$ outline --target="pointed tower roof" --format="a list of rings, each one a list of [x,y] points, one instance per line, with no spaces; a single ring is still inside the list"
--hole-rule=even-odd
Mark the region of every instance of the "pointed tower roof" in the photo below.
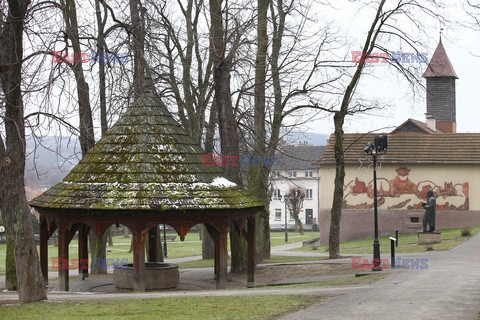
[[[435,77],[453,77],[457,79],[459,78],[456,74],[444,48],[441,37],[439,43],[431,59],[429,64],[422,77],[426,78]]]
[[[202,155],[206,153],[194,142],[186,132],[174,119],[163,103],[152,92],[147,92],[136,100],[105,135],[64,179],[30,202],[31,206],[49,209],[65,209],[86,210],[92,214],[106,210],[110,211],[117,210],[124,212],[134,210],[177,211],[215,209],[240,209],[264,206],[259,200],[246,190],[223,177],[221,167],[202,165]]]

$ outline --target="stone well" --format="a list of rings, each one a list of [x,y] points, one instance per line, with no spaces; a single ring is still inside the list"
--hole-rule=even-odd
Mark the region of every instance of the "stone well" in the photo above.
[[[145,262],[145,290],[153,290],[175,288],[179,283],[179,276],[178,265],[169,263],[153,262]],[[133,289],[133,264],[124,264],[122,265],[118,265],[114,267],[113,276],[113,283],[116,288],[129,289]]]

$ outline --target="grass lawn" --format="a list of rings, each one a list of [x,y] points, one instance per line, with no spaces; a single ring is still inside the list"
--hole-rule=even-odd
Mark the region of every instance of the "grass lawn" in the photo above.
[[[183,319],[209,320],[216,319],[275,319],[283,314],[295,311],[320,301],[321,297],[292,295],[255,295],[251,296],[219,297],[192,297],[149,299],[112,300],[80,302],[43,302],[10,306],[2,306],[2,319],[24,319],[31,318],[33,314],[37,319],[47,319],[55,315],[64,320],[81,318],[86,319]]]
[[[290,232],[289,230],[288,235],[288,243],[294,243],[309,240],[320,237],[320,235],[318,231],[306,231],[303,236],[296,232]],[[271,247],[286,244],[285,239],[285,233],[282,231],[270,231]]]
[[[450,229],[440,230],[442,234],[442,242],[438,244],[428,245],[418,245],[418,237],[417,233],[399,235],[399,246],[395,248],[395,253],[421,252],[430,250],[429,247],[433,250],[446,250],[470,238],[471,236],[461,236],[461,228]],[[367,238],[345,242],[340,243],[340,254],[345,255],[370,253],[372,252],[373,238]],[[307,251],[316,250],[320,252],[328,252],[328,245],[320,245],[318,246],[309,246],[293,250],[296,251]],[[386,253],[390,253],[390,242],[389,237],[379,237],[382,252]],[[471,232],[472,236],[477,234],[480,232],[480,227],[472,227]]]
[[[201,241],[197,232],[188,233],[183,242],[178,237],[173,241],[167,241],[168,258],[176,258],[201,255]],[[133,260],[133,255],[129,251],[130,247],[131,237],[125,238],[122,236],[117,236],[112,238],[114,246],[107,246],[107,259],[122,260],[132,262]],[[298,242],[312,239],[319,236],[319,232],[306,232],[303,236],[295,232],[289,232],[289,243]],[[271,242],[273,246],[285,244],[284,237],[284,233],[278,232],[271,232]],[[70,259],[78,258],[78,243],[76,239],[73,239],[69,246],[69,255]],[[0,273],[5,273],[5,264],[6,244],[0,244]],[[51,271],[52,257],[58,257],[58,247],[51,245],[48,248],[49,264],[49,268]],[[204,262],[208,267],[210,262],[208,260]],[[39,251],[38,245],[37,247],[38,253]]]

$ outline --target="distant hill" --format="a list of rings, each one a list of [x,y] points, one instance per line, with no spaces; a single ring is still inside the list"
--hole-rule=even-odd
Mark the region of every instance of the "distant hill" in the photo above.
[[[77,138],[67,138],[51,136],[42,137],[40,141],[29,136],[27,138],[27,155],[25,173],[26,186],[34,190],[45,190],[63,179],[70,170],[78,163],[80,154],[80,146]]]
[[[292,144],[306,144],[314,146],[326,146],[329,138],[329,134],[321,134],[309,132],[291,132],[284,136],[284,140]]]
[[[68,138],[64,137],[48,136],[42,137],[41,142],[29,136],[27,139],[27,156],[25,178],[26,186],[33,190],[44,190],[52,186],[63,179],[68,173],[78,162],[81,156],[79,141],[74,137]],[[314,146],[326,146],[329,135],[307,132],[291,132],[283,138],[291,144],[306,144]]]

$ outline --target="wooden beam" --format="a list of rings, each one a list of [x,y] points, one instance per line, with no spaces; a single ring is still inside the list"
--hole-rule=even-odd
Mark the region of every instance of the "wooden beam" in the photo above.
[[[145,292],[145,234],[140,232],[136,231],[133,236],[133,291],[138,292]]]
[[[68,271],[69,263],[69,259],[68,261],[69,254],[67,238],[67,234],[68,230],[65,228],[58,228],[58,256],[59,260],[58,263],[58,267],[59,291],[69,291],[69,269]]]
[[[41,217],[40,220],[40,262],[43,279],[45,284],[48,284],[48,241],[49,237],[48,226],[47,221]]]
[[[248,226],[247,237],[248,245],[247,278],[247,288],[255,288],[255,270],[256,264],[255,259],[256,253],[255,255],[256,245],[256,220],[254,216],[248,218]]]
[[[219,235],[217,230],[213,227],[211,225],[205,224],[205,226],[214,244],[214,279],[218,279],[217,278],[219,267],[218,263],[219,261],[219,245],[218,243],[219,239]]]
[[[222,229],[224,230],[219,231],[217,244],[218,250],[217,258],[218,262],[217,269],[216,285],[216,289],[225,289],[227,282],[227,270],[228,250],[227,245],[228,233],[227,228]]]
[[[78,224],[74,224],[76,225],[73,225],[69,228],[68,229],[65,234],[66,242],[69,244],[75,235],[78,230],[78,229],[80,225]]]
[[[79,268],[79,278],[84,281],[88,276],[88,268],[89,264],[88,257],[88,233],[90,228],[86,224],[81,224],[78,231],[78,246]]]

